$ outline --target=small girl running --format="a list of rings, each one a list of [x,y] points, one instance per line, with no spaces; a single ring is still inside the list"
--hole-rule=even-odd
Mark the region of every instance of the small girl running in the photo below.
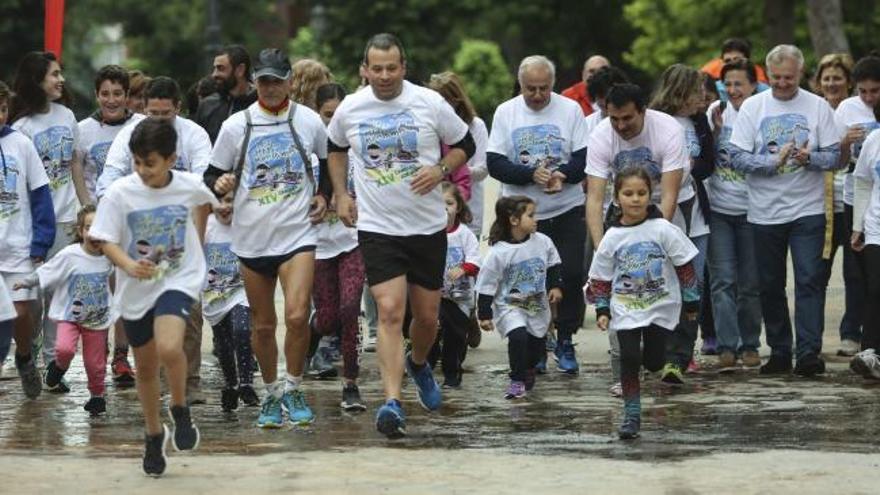
[[[698,253],[694,245],[681,230],[664,219],[656,206],[651,203],[651,180],[643,168],[631,167],[619,172],[614,182],[614,198],[621,208],[621,218],[613,220],[595,253],[589,272],[589,281],[585,288],[586,300],[597,307],[597,324],[601,330],[616,332],[620,345],[621,380],[624,403],[624,418],[618,432],[620,439],[632,439],[639,435],[641,413],[639,371],[642,364],[650,371],[658,371],[664,365],[667,333],[672,331],[678,322],[684,300],[684,313],[689,320],[695,320],[699,306],[700,288],[691,262]]]
[[[496,219],[491,228],[489,238],[490,249],[481,268],[477,284],[479,325],[485,331],[498,330],[508,341],[508,352],[510,368],[510,383],[505,396],[508,400],[522,398],[534,386],[536,374],[535,367],[545,353],[545,339],[551,320],[551,306],[562,300],[561,259],[552,241],[545,235],[537,232],[534,201],[526,196],[512,196],[499,199],[496,205]]]
[[[213,343],[226,385],[221,392],[221,409],[227,412],[237,409],[239,401],[248,406],[258,406],[260,401],[253,387],[254,361],[251,344],[251,325],[249,307],[240,273],[238,259],[230,249],[233,208],[233,192],[227,192],[220,200],[220,206],[213,209],[213,214],[208,218],[204,242],[207,273],[202,293],[203,314],[213,329]]]
[[[110,261],[103,255],[101,245],[90,237],[88,233],[94,219],[96,210],[93,205],[85,205],[77,214],[75,237],[76,243],[65,247],[28,277],[14,285],[13,290],[29,289],[36,286],[55,293],[47,315],[58,325],[55,346],[55,359],[47,364],[44,380],[46,387],[51,391],[61,387],[61,382],[76,352],[78,341],[82,339],[83,360],[88,379],[90,398],[83,407],[93,417],[106,412],[106,402],[104,397],[107,354],[108,330],[117,318],[112,308],[109,278],[113,268]]]
[[[428,360],[433,369],[440,358],[444,379],[443,387],[456,388],[460,387],[462,379],[462,364],[466,356],[468,345],[468,330],[472,324],[472,316],[474,309],[474,282],[479,270],[479,242],[468,226],[472,219],[470,210],[458,187],[450,182],[443,182],[442,189],[448,217],[446,265],[439,312],[440,330],[437,341],[429,356]]]

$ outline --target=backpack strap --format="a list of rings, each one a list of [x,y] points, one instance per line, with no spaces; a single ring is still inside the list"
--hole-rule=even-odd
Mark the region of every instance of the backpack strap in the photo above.
[[[291,101],[290,105],[290,109],[287,121],[289,129],[298,152],[300,156],[308,179],[312,187],[312,195],[317,194],[317,185],[316,185],[311,161],[309,157],[305,152],[304,148],[298,135],[295,131],[293,124],[293,120],[297,104]]]
[[[239,157],[233,172],[235,177],[233,191],[233,198],[236,193],[240,183],[246,157],[247,150],[253,125],[250,113],[249,108],[245,108],[243,112],[246,120],[246,127],[244,137],[241,145]]]

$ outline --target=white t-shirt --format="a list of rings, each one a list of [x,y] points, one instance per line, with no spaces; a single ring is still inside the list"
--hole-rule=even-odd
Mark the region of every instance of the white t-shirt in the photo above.
[[[473,220],[469,226],[478,239],[482,233],[484,201],[484,182],[488,175],[487,162],[488,131],[484,121],[475,116],[468,128],[475,143],[475,154],[467,164],[470,170],[471,178],[471,197],[467,203],[472,215]]]
[[[131,174],[113,183],[99,204],[90,235],[96,239],[117,244],[134,260],[147,259],[156,264],[156,274],[151,280],[141,280],[130,277],[124,270],[117,268],[114,304],[120,309],[122,317],[128,320],[139,319],[154,306],[159,296],[166,291],[177,290],[198,301],[206,273],[206,264],[201,244],[192,219],[192,209],[207,204],[218,206],[218,202],[202,181],[202,176],[186,172],[174,171],[170,183],[162,188],[154,188],[144,185],[138,174]]]
[[[0,271],[22,273],[28,273],[34,270],[30,257],[30,251],[33,235],[31,208],[29,192],[46,185],[49,181],[41,160],[31,141],[21,132],[13,132],[0,139],[4,162],[0,171]]]
[[[862,229],[866,244],[880,245],[880,132],[872,132],[865,140],[861,148],[854,173],[854,177],[864,179],[873,183],[871,193],[864,216],[864,225]],[[857,230],[862,226],[854,225],[853,228]]]
[[[212,326],[217,324],[237,305],[248,306],[243,281],[239,269],[239,261],[236,255],[230,250],[232,227],[221,223],[212,214],[208,219],[205,236],[204,249],[207,271],[202,292],[202,307],[205,318]]]
[[[801,147],[808,141],[812,151],[831,146],[839,142],[839,130],[835,124],[832,110],[825,100],[801,88],[791,100],[783,101],[774,98],[770,90],[749,97],[742,103],[729,143],[753,154],[775,154],[787,143],[794,141]],[[752,173],[747,175],[747,184],[749,195],[748,222],[765,225],[788,223],[805,216],[824,214],[824,172],[809,170],[797,165],[792,158],[779,174]]]
[[[417,195],[410,190],[411,179],[421,167],[437,165],[441,157],[440,142],[451,145],[460,141],[467,133],[468,127],[455,113],[451,106],[436,92],[404,81],[401,94],[389,101],[378,100],[369,85],[345,98],[338,107],[327,129],[329,138],[339,147],[352,147],[355,159],[354,173],[358,210],[358,230],[397,236],[426,235],[434,234],[444,229],[446,224],[446,212],[441,189],[437,187],[425,196]]]
[[[317,242],[315,256],[317,260],[331,259],[343,253],[349,252],[358,247],[357,229],[347,227],[341,221],[335,208],[335,203],[331,202],[327,208],[323,222],[316,225]],[[351,151],[349,149],[349,170],[347,176],[347,186],[350,195],[354,196],[353,160]]]
[[[865,104],[858,95],[842,100],[835,111],[835,120],[840,129],[841,140],[849,127],[858,126],[864,127],[868,134],[877,129],[880,125],[875,118],[873,108]],[[835,212],[843,211],[843,205],[838,210],[838,201],[853,206],[854,187],[852,174],[844,168],[835,175]],[[850,164],[855,164],[859,156],[863,142],[855,142],[851,146]],[[842,199],[840,196],[838,183],[843,176]]]
[[[709,234],[709,226],[702,213],[699,198],[696,194],[696,188],[695,179],[689,173],[682,181],[678,196],[679,203],[691,198],[694,198],[690,219],[690,224],[686,231],[691,238]],[[693,122],[689,117],[674,116],[675,120],[681,125],[685,132],[686,149],[690,160],[688,167],[688,173],[693,167],[693,160],[699,157],[702,150]],[[678,207],[673,223],[683,229],[685,218]]]
[[[111,124],[104,124],[91,116],[78,122],[79,136],[79,152],[83,162],[85,184],[93,202],[97,200],[96,190],[98,177],[102,174],[110,147],[114,139],[131,119],[130,117],[125,123]]]
[[[54,291],[48,315],[52,320],[74,323],[91,330],[106,330],[113,324],[118,316],[111,304],[110,277],[113,267],[110,261],[103,255],[93,255],[85,252],[80,244],[73,244],[64,248],[48,261],[36,270],[41,288]]]
[[[723,214],[735,216],[746,215],[748,211],[748,192],[745,173],[733,169],[730,158],[729,141],[738,112],[731,104],[727,104],[722,114],[723,123],[716,142],[716,167],[714,172],[706,182],[711,209]],[[711,104],[707,112],[710,126],[714,132],[713,112],[720,102],[716,101]]]
[[[78,202],[72,178],[71,166],[78,146],[79,133],[77,122],[71,110],[64,106],[56,103],[49,103],[49,112],[23,117],[12,124],[13,129],[19,130],[31,139],[43,164],[49,183],[57,223],[75,221]]]
[[[457,303],[463,313],[468,314],[474,309],[474,282],[473,277],[464,275],[456,280],[450,279],[450,271],[455,268],[459,268],[465,263],[480,266],[479,242],[471,230],[465,226],[461,225],[453,232],[447,232],[447,246],[444,282],[441,292],[442,296]]]
[[[529,108],[522,95],[513,98],[498,106],[495,113],[487,151],[506,156],[511,163],[534,169],[542,165],[552,171],[569,162],[573,152],[583,149],[587,146],[587,136],[583,113],[577,102],[552,92],[548,105],[537,112]],[[585,196],[581,185],[564,183],[561,192],[550,194],[544,193],[544,186],[536,184],[518,185],[502,183],[501,196],[526,195],[536,202],[536,219],[541,220],[552,218],[584,204]]]
[[[173,170],[190,172],[202,176],[210,163],[211,157],[211,143],[206,131],[196,123],[177,115],[174,119],[174,126],[177,133],[177,144],[176,148],[177,160]],[[136,113],[117,135],[108,151],[103,171],[97,182],[96,193],[98,197],[102,197],[112,182],[133,172],[134,159],[129,146],[131,135],[139,122],[147,117]]]
[[[638,225],[626,227],[612,227],[605,233],[595,254],[589,272],[589,279],[612,281],[610,330],[629,330],[655,324],[670,331],[674,329],[679,320],[682,302],[680,287],[675,267],[683,265],[692,260],[698,253],[697,249],[681,230],[662,218],[649,219]]]
[[[492,246],[485,258],[477,280],[477,293],[493,296],[493,322],[497,331],[504,337],[515,328],[525,327],[530,334],[540,339],[546,335],[551,319],[551,315],[546,287],[547,268],[561,264],[561,260],[553,242],[546,236],[537,232],[523,242],[513,244],[501,241]]]
[[[250,112],[252,127],[241,177],[234,201],[232,251],[239,256],[249,258],[283,255],[306,246],[315,246],[317,242],[316,230],[310,222],[308,215],[311,201],[316,192],[288,125],[289,108],[277,116],[266,112],[255,102],[245,110],[234,114],[224,122],[218,135],[211,160],[212,166],[225,171],[232,171],[237,166],[246,129],[246,117],[244,111]],[[295,105],[293,127],[300,139],[306,158],[314,154],[320,159],[326,159],[327,139],[324,126],[317,113],[302,105]],[[317,184],[317,167],[312,165],[313,180]]]
[[[0,277],[0,321],[8,321],[16,318],[17,316],[12,299],[11,293],[9,289],[6,285],[3,277]]]
[[[601,121],[605,119],[605,116],[600,109],[596,109],[593,113],[585,117],[585,124],[588,143],[592,133]],[[613,195],[613,181],[607,180],[603,203],[603,214],[606,212],[612,201]]]
[[[628,166],[639,166],[647,171],[652,180],[652,202],[659,204],[662,194],[660,183],[662,174],[681,169],[686,173],[690,167],[683,128],[674,118],[664,113],[646,108],[642,132],[630,140],[624,140],[612,127],[609,119],[603,119],[590,135],[587,157],[586,174],[613,182],[617,172]],[[693,197],[693,188],[679,192],[678,203]],[[682,196],[686,191],[690,191],[690,196]]]

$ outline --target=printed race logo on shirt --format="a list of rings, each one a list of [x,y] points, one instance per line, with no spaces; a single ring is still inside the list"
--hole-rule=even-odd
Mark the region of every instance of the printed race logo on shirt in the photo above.
[[[729,147],[729,142],[733,129],[729,126],[722,126],[716,146],[717,165],[715,175],[721,180],[727,182],[745,182],[745,174],[734,169],[731,161]]]
[[[762,146],[759,152],[765,154],[778,154],[785,145],[793,142],[796,148],[800,148],[808,141],[810,132],[807,118],[800,114],[783,114],[764,118],[761,122],[759,130],[762,138]],[[803,169],[790,158],[782,169],[779,174],[792,173]]]
[[[48,177],[50,189],[54,192],[71,181],[71,172],[70,168],[73,157],[74,147],[74,140],[70,128],[63,126],[52,126],[33,136],[33,142],[42,161]]]
[[[208,269],[203,294],[203,301],[206,307],[222,306],[229,297],[233,295],[235,291],[243,288],[243,283],[239,269],[238,259],[230,249],[230,243],[209,243],[205,245],[205,255]]]
[[[520,165],[527,166],[531,168],[545,167],[551,170],[557,170],[562,161],[564,140],[558,127],[552,124],[541,124],[532,126],[515,129],[512,134],[512,141],[516,157],[515,162]]]
[[[139,210],[130,212],[127,216],[127,221],[131,234],[131,244],[128,249],[128,254],[135,260],[145,259],[153,262],[157,268],[154,279],[158,280],[175,271],[179,268],[185,252],[186,228],[188,216],[188,209],[181,205],[167,205],[148,210]]]
[[[0,174],[0,220],[5,220],[15,215],[20,211],[19,196],[17,188],[17,184],[20,174],[15,157],[9,156],[5,156],[5,165]]]
[[[689,127],[688,126],[685,130],[686,143],[688,150],[689,156],[692,158],[696,158],[700,156],[701,150],[701,146],[695,130]]]
[[[272,204],[295,196],[303,190],[303,182],[305,178],[304,166],[289,131],[274,134],[261,136],[252,138],[247,151],[247,166],[241,182],[248,191],[248,199],[255,201],[262,205]]]
[[[464,248],[460,246],[450,246],[447,248],[444,280],[443,295],[453,300],[457,300],[468,299],[470,295],[470,277],[463,275],[454,281],[451,277],[451,271],[457,268],[461,268],[465,261],[465,255]]]
[[[95,164],[96,172],[96,177],[100,177],[103,171],[109,149],[113,141],[111,141],[96,143],[89,149],[90,160]]]
[[[634,166],[645,169],[650,177],[655,182],[659,181],[661,177],[661,168],[659,163],[653,159],[652,151],[648,148],[644,146],[629,150],[621,150],[614,158],[612,164],[613,170],[617,173],[628,167]]]
[[[864,138],[852,144],[851,161],[856,162],[858,158],[862,148],[865,139],[875,130],[880,127],[880,122],[875,121],[871,121],[858,124],[855,124],[859,127],[863,128],[866,132]]]
[[[413,114],[408,110],[402,112],[365,120],[358,125],[361,154],[365,164],[365,172],[367,179],[381,186],[396,184],[414,175],[418,169],[418,131]]]
[[[545,298],[546,268],[542,258],[535,257],[511,265],[505,271],[502,289],[505,303],[523,310],[530,314],[536,314],[545,309]]]
[[[110,311],[109,302],[109,272],[100,273],[74,274],[70,275],[68,282],[68,301],[64,311],[64,320],[77,323],[87,328],[105,328],[109,323],[108,319]]]
[[[614,279],[612,288],[617,300],[628,309],[641,310],[648,308],[669,295],[663,273],[664,261],[666,257],[665,253],[660,245],[652,241],[642,241],[622,247],[615,255],[619,273]]]

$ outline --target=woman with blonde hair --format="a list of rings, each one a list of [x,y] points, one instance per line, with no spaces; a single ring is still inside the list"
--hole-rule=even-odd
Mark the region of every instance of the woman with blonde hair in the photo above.
[[[291,91],[290,95],[291,99],[297,103],[305,105],[313,110],[318,111],[316,104],[316,93],[318,88],[323,85],[333,81],[333,76],[328,67],[316,60],[312,59],[301,59],[293,64],[292,69]]]
[[[823,97],[831,106],[835,110],[840,103],[851,95],[853,87],[852,74],[854,62],[850,54],[840,53],[826,54],[820,61],[811,82],[812,89],[819,95]]]

